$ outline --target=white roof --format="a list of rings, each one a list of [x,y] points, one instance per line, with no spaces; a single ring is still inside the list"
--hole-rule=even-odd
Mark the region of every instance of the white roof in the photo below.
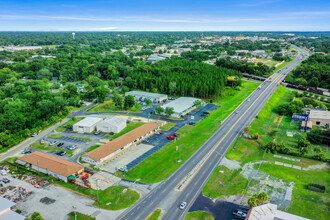
[[[24,220],[26,217],[15,212],[11,210],[9,211],[8,211],[0,215],[0,220]]]
[[[194,106],[194,102],[197,100],[202,100],[190,97],[181,97],[177,99],[166,104],[162,106],[165,110],[167,106],[168,107],[173,107],[175,113],[181,113],[191,107]]]
[[[326,119],[330,120],[330,111],[315,110],[311,110],[309,116],[310,119]]]
[[[16,203],[13,202],[3,197],[0,197],[0,212],[2,212],[2,211],[11,207],[15,205]]]
[[[144,96],[142,97],[158,98],[167,97],[167,95],[165,94],[152,93],[148,92],[138,91],[128,91],[130,92],[126,92],[125,95],[142,96],[140,97]]]
[[[124,118],[116,116],[115,116],[108,118],[101,122],[104,123],[108,123],[114,125],[116,125],[121,124],[126,122],[126,120]]]
[[[5,212],[4,211],[16,205],[17,204],[3,197],[0,197],[0,220],[5,220],[9,219],[12,220],[24,220],[25,218],[25,217],[15,212],[10,210]]]
[[[94,117],[86,117],[86,118],[80,121],[73,125],[78,126],[92,126],[103,120],[102,118]]]

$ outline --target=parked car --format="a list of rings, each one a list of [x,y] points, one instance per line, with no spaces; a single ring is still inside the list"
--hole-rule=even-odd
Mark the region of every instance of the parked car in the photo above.
[[[95,134],[93,135],[98,135],[102,132],[99,131],[97,131],[93,133]]]
[[[174,138],[175,137],[178,137],[179,135],[175,133],[173,133]]]
[[[44,138],[43,140],[42,138],[40,141],[41,144],[44,144],[45,142]]]
[[[151,142],[147,139],[146,138],[143,142],[149,143]]]
[[[33,132],[32,137],[34,137],[38,135],[37,131],[36,133],[34,133]]]
[[[170,135],[171,136],[167,136],[167,139],[174,140],[176,138],[174,137]]]
[[[179,208],[182,210],[186,207],[187,203],[185,202],[183,202],[181,203]]]
[[[77,146],[75,145],[70,145],[66,147],[66,149],[71,150],[73,150],[77,148]]]
[[[197,123],[193,121],[191,121],[190,120],[189,125],[195,125]]]
[[[49,144],[51,146],[55,145],[56,143],[56,141],[50,141]]]
[[[202,113],[206,115],[210,114],[211,113],[206,111],[204,112]]]
[[[245,219],[245,218],[247,214],[248,213],[239,210],[235,210],[233,213],[234,216],[241,219]]]
[[[2,182],[6,183],[10,183],[10,180],[8,178],[4,178],[3,177]]]
[[[21,153],[25,154],[29,154],[33,152],[32,151],[28,149],[26,149]]]
[[[63,156],[67,153],[64,151],[58,151],[56,154],[60,156]]]
[[[60,143],[56,146],[59,147],[60,147],[64,145],[64,143]]]
[[[155,133],[155,134],[159,135],[164,133],[160,131],[159,131]]]

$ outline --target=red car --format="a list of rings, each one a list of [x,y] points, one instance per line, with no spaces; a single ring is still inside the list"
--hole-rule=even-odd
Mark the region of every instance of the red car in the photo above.
[[[174,137],[178,137],[179,135],[175,133],[173,135]]]
[[[168,139],[173,140],[176,138],[172,136],[167,136]]]

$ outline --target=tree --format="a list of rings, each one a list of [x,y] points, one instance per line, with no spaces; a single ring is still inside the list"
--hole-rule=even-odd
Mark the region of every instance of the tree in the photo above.
[[[109,80],[108,83],[109,88],[111,89],[115,88],[115,84],[114,80]]]
[[[130,95],[126,95],[128,96],[125,96],[124,103],[124,107],[126,110],[132,107],[133,107],[134,103],[135,103],[134,96]]]
[[[149,105],[153,102],[149,99],[146,99],[145,102],[148,106]]]
[[[27,218],[24,220],[44,220],[44,219],[39,212],[34,212],[31,216],[31,218]]]
[[[109,91],[106,87],[105,89],[104,86],[100,86],[96,88],[95,88],[94,92],[94,96],[96,97],[98,102],[101,103],[103,103],[104,102],[107,95],[108,95]]]
[[[196,100],[195,99],[194,104],[196,107],[197,108],[201,107],[201,101],[200,100]]]
[[[269,197],[267,193],[265,192],[260,192],[262,193],[254,194],[250,199],[249,197],[248,203],[251,208],[264,203],[265,202],[269,201]]]
[[[259,193],[257,196],[257,197],[259,201],[259,202],[263,203],[269,201],[269,197],[267,193],[265,192],[261,192],[263,193]]]
[[[126,86],[122,86],[121,91],[123,94],[124,94],[129,91],[129,88]]]
[[[155,112],[158,114],[160,114],[164,112],[164,110],[161,106],[157,106],[155,109]]]
[[[174,108],[172,107],[166,107],[165,112],[169,117],[174,113]]]
[[[244,130],[245,133],[249,133],[250,132],[250,128],[249,127],[245,127]]]
[[[257,206],[258,204],[258,203],[255,197],[252,197],[248,199],[248,204],[251,208]]]
[[[37,79],[39,80],[43,80],[41,79],[45,78],[50,80],[51,79],[53,75],[48,69],[44,68],[37,72]]]
[[[123,97],[115,93],[113,99],[113,103],[114,101],[115,106],[117,106],[121,108],[123,107],[123,101],[124,101]]]
[[[305,140],[307,139],[303,137],[298,140],[298,144],[297,147],[300,148],[308,148],[312,145],[311,144],[308,140]]]

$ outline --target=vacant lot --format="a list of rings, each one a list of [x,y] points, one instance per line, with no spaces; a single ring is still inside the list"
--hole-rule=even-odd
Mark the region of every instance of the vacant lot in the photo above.
[[[185,126],[178,131],[180,137],[177,141],[173,141],[168,144],[142,162],[137,166],[128,172],[126,178],[133,180],[140,179],[141,182],[150,183],[158,182],[166,178],[178,168],[182,164],[176,162],[178,157],[179,152],[175,150],[179,144],[181,147],[182,162],[186,160],[220,127],[220,122],[229,115],[231,111],[243,101],[259,84],[250,82],[243,82],[243,86],[241,89],[235,90],[231,88],[225,91],[223,97],[217,99],[217,104],[221,105],[207,117],[201,121],[197,122],[195,126]],[[122,175],[121,171],[118,175]]]
[[[125,108],[121,108],[117,106],[115,106],[115,105],[111,99],[109,100],[108,100],[98,106],[97,105],[86,111],[90,113],[95,112],[104,112],[108,111],[119,112],[133,112],[137,113],[138,112],[142,112],[139,110],[143,107],[141,105],[136,103],[134,106],[129,109],[125,110],[123,109]]]
[[[193,211],[195,212],[190,212],[185,216],[184,220],[214,220],[214,217],[210,214],[206,212],[202,211]]]

